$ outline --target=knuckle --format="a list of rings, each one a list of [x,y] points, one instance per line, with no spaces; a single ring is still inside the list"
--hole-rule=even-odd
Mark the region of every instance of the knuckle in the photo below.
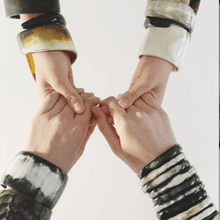
[[[55,91],[50,91],[52,92],[48,93],[44,98],[43,93],[40,98],[43,102],[45,98],[45,102],[46,100],[49,101],[53,101],[58,100],[58,99],[60,96],[60,94]]]
[[[40,117],[36,114],[35,114],[31,121],[31,124],[36,124],[39,120]]]
[[[105,126],[103,123],[99,123],[101,124],[98,124],[98,129],[99,127],[100,132],[104,132],[106,127]]]
[[[51,91],[48,95],[48,98],[51,99],[55,99],[55,98],[59,97],[59,94],[54,91],[52,93]]]
[[[89,92],[91,93],[88,93],[88,95],[93,96],[95,96],[93,92]]]
[[[116,101],[116,98],[113,96],[111,96],[106,99],[109,103],[110,102]]]
[[[152,95],[148,92],[146,93],[141,97],[143,98],[145,102],[148,102],[152,97]]]
[[[164,118],[165,119],[169,119],[169,117],[167,113],[161,108],[159,109],[158,109],[160,116]]]
[[[125,93],[125,96],[130,99],[132,100],[136,100],[138,98],[135,92],[127,91],[129,92]]]
[[[139,110],[138,109],[135,113],[135,116],[138,118],[143,118],[144,114],[145,113]]]

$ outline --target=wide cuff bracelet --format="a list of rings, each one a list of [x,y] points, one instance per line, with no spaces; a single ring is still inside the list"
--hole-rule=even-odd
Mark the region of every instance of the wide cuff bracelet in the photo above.
[[[74,43],[68,30],[64,25],[56,24],[48,24],[50,25],[46,25],[27,30],[24,31],[18,34],[17,38],[19,47],[20,47],[21,52],[27,56],[27,60],[29,65],[29,67],[34,78],[35,79],[36,79],[35,74],[35,68],[34,61],[32,55],[32,53],[42,52],[49,51],[68,51],[71,64],[73,64],[75,61],[77,57],[77,52]]]
[[[17,191],[37,201],[51,210],[55,206],[62,194],[66,186],[68,178],[67,174],[62,170],[53,164],[42,158],[35,155],[31,153],[25,152],[19,152],[17,156],[12,160],[2,177],[1,182],[2,186],[4,187],[8,186]]]
[[[30,198],[24,195],[13,190],[4,190],[0,191],[0,205],[1,203],[0,210],[0,219],[6,219],[27,220],[31,220],[29,219],[38,220],[49,220],[52,214],[52,211],[37,201]]]
[[[5,9],[6,13],[6,16],[12,18],[20,18],[20,16],[19,15],[23,13],[43,13],[56,12],[60,12],[60,7],[59,0],[4,0]]]
[[[195,13],[191,7],[180,0],[148,0],[147,3],[145,11],[145,16],[148,17],[152,17],[163,18],[173,20],[181,25],[191,32],[192,32],[195,24]]]
[[[70,34],[68,30],[65,26],[57,24],[49,24],[51,25],[47,25],[34,28],[35,29],[26,30],[18,34],[17,38],[19,47],[24,55],[40,52],[49,51],[68,51],[70,54],[70,60],[72,64],[76,60],[77,54],[75,46]]]
[[[158,219],[165,220],[188,219],[192,220],[209,219],[218,219],[219,215],[211,200],[204,189],[204,185],[200,180],[196,173],[196,169],[185,159],[185,155],[181,152],[182,148],[178,145],[174,145],[141,170],[138,175],[140,179],[140,184],[144,193],[148,193],[153,200],[154,204],[154,208],[157,214]]]
[[[166,28],[155,27],[153,26],[146,29],[146,33],[144,38],[139,49],[138,56],[146,55],[158,57],[167,61],[171,63],[176,67],[176,72],[180,68],[181,62],[190,41],[190,34],[184,29],[183,28],[173,24]]]

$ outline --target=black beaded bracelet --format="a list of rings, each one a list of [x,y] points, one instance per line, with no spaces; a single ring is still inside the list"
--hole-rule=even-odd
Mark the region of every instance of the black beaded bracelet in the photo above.
[[[28,152],[19,152],[9,165],[2,177],[1,181],[1,185],[6,188],[8,186],[17,191],[37,201],[51,210],[55,206],[62,194],[66,186],[68,178],[67,174],[62,170],[53,164],[44,159],[33,154]]]
[[[4,0],[5,9],[6,13],[6,16],[12,18],[20,18],[20,16],[19,15],[23,13],[42,13],[56,12],[60,12],[60,7],[59,0],[15,0]]]
[[[26,29],[30,29],[45,25],[52,24],[58,24],[66,26],[66,21],[64,17],[60,14],[55,12],[50,12],[52,13],[42,14],[44,15],[39,15],[21,24],[22,28]]]

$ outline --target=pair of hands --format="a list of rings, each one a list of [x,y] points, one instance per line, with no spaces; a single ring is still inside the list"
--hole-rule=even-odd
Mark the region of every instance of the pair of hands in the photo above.
[[[84,93],[84,90],[76,88],[74,84],[71,65],[68,54],[61,51],[54,51],[52,52],[43,52],[33,54],[36,76],[36,81],[38,96],[40,100],[43,104],[33,120],[30,134],[26,150],[34,153],[50,161],[58,166],[68,172],[82,154],[87,141],[95,128],[95,124],[98,123],[100,129],[106,138],[115,153],[124,161],[136,172],[165,150],[162,146],[168,147],[175,143],[174,138],[166,138],[173,144],[168,144],[162,134],[164,133],[171,137],[172,132],[167,117],[163,118],[161,113],[164,113],[160,106],[162,102],[167,83],[170,73],[174,67],[171,63],[156,57],[146,56],[141,56],[128,90],[117,100],[113,97],[101,102],[101,109],[95,106],[101,101],[92,94]],[[144,94],[150,93],[155,103],[158,102],[156,109],[161,109],[158,113],[158,120],[150,115],[145,105],[148,105]],[[157,136],[156,132],[160,127],[160,123],[168,126],[167,133],[161,129],[161,143],[156,141],[158,144],[154,145],[154,143],[146,139],[146,133],[154,138]],[[23,23],[38,14],[21,14],[20,17]],[[139,129],[143,127],[144,131],[137,134],[132,128],[134,126]],[[91,110],[96,119],[94,124],[90,119],[92,114]],[[151,127],[147,125],[148,120],[152,121]],[[158,122],[153,129],[153,121]],[[140,123],[142,117],[147,121]],[[150,152],[143,153],[148,147]],[[134,104],[142,102],[141,106]],[[130,143],[135,146],[126,146]],[[134,110],[132,115],[130,109]],[[136,116],[135,111],[139,112]],[[150,106],[151,110],[155,108]]]
[[[176,143],[167,115],[154,98],[151,93],[147,93],[142,96],[130,107],[125,110],[118,105],[116,98],[110,97],[102,101],[91,93],[80,92],[79,94],[85,106],[85,111],[79,115],[75,113],[68,104],[63,96],[52,90],[44,99],[40,108],[33,119],[30,132],[25,151],[31,152],[49,161],[68,173],[72,167],[77,161],[83,153],[86,144],[97,123],[100,130],[105,137],[114,153],[128,165],[133,171],[137,173],[146,165],[171,146]]]
[[[77,113],[82,113],[85,109],[85,107],[82,99],[78,93],[82,92],[76,88],[74,84],[72,71],[69,57],[68,52],[56,51],[36,53],[33,54],[33,58],[35,67],[37,90],[38,94],[38,98],[42,101],[50,92],[54,90],[64,96],[66,100],[72,109]],[[161,104],[163,99],[164,94],[167,82],[171,71],[176,68],[170,63],[166,61],[156,57],[147,56],[143,55],[145,56],[141,56],[135,72],[131,81],[129,89],[118,99],[118,103],[121,107],[125,109],[129,107],[142,95],[150,91],[153,95],[156,100]],[[22,23],[40,14],[31,14],[27,13],[25,14],[20,14],[20,16]],[[189,0],[182,0],[186,3],[189,3]]]
[[[38,98],[42,101],[50,92],[54,90],[64,96],[66,100],[72,109],[77,113],[82,113],[85,109],[85,107],[82,99],[78,93],[82,92],[76,88],[74,84],[72,70],[71,65],[68,54],[61,51],[55,51],[51,52],[45,52],[37,53],[33,54],[34,64],[35,62],[36,81],[38,96]],[[142,56],[140,59],[133,77],[131,81],[129,89],[122,95],[118,99],[118,103],[121,107],[125,109],[129,107],[142,95],[150,91],[153,95],[156,100],[161,104],[163,99],[164,94],[169,76],[174,67],[171,63],[156,57],[146,56]]]

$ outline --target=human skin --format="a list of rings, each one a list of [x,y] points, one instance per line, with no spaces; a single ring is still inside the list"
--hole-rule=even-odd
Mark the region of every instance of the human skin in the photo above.
[[[118,98],[118,103],[121,107],[125,109],[132,105],[140,96],[150,91],[154,96],[157,101],[161,104],[163,100],[164,95],[167,82],[171,72],[175,70],[176,68],[174,65],[167,61],[156,57],[144,55],[139,57],[140,58],[132,79],[128,90],[119,97]],[[189,5],[190,0],[183,0],[181,1]]]
[[[67,54],[65,54],[61,51],[54,52],[47,52],[37,53],[33,54],[33,56],[35,67],[37,90],[39,99],[43,100],[46,95],[52,90],[56,91],[64,96],[71,107],[76,113],[80,113],[84,111],[84,106],[82,101],[76,90],[75,86],[73,82],[73,78],[71,66],[70,61]],[[145,93],[151,91],[159,103],[162,103],[168,79],[170,74],[175,68],[172,64],[167,61],[161,59],[156,57],[148,56],[145,55],[140,57],[136,70],[134,73],[129,89],[120,97],[118,98],[118,102],[121,107],[125,109],[134,103],[135,100]],[[20,14],[21,21],[24,22],[40,14]],[[184,3],[189,4],[189,0],[182,0]]]
[[[140,96],[150,91],[151,93],[154,97],[160,104],[162,103],[165,91],[170,74],[175,68],[175,66],[168,62],[162,59],[156,57],[144,55],[139,60],[137,67],[135,71],[129,87],[129,90],[119,97],[118,98],[118,103],[121,107],[125,109],[132,105]]]
[[[54,52],[48,51],[50,52],[44,52],[36,53],[32,54],[34,62],[37,88],[38,97],[41,101],[53,90],[63,95],[70,106],[76,113],[81,113],[86,109],[81,98],[78,93],[76,88],[74,84],[72,70],[70,60],[67,52],[59,51],[52,51]],[[20,14],[21,21],[22,23],[40,14]]]
[[[89,124],[91,117],[91,107],[92,107],[100,103],[100,98],[95,97],[93,93],[84,93],[80,94],[85,106],[85,111],[80,114],[76,114],[71,108],[68,104],[63,96],[54,91],[45,97],[39,109],[34,117],[32,121],[29,135],[28,140],[25,147],[25,151],[32,153],[45,159],[54,164],[65,171],[65,172],[69,172],[72,167],[77,161],[81,156],[85,148],[85,146],[90,136],[94,130],[95,124],[91,126]]]
[[[99,129],[106,139],[114,153],[123,161],[137,174],[145,166],[176,143],[167,114],[162,108],[151,93],[146,93],[134,102],[134,104],[125,110],[118,105],[116,98],[110,97],[100,102],[100,107],[92,107],[92,112],[96,119]]]

